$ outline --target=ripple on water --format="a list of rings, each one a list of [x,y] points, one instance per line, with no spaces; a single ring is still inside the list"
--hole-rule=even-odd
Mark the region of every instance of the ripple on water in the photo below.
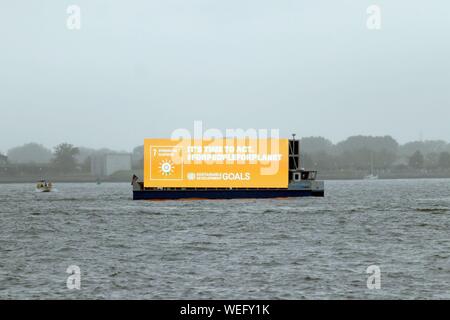
[[[447,297],[450,290],[449,276],[450,246],[449,242],[450,180],[411,180],[389,181],[380,180],[375,183],[368,181],[327,181],[326,198],[255,200],[132,202],[129,184],[58,184],[58,192],[46,194],[35,193],[32,185],[0,185],[0,267],[0,298],[93,298],[200,299],[205,298],[228,299],[254,299],[409,298]],[[66,268],[73,263],[81,267],[83,288],[76,296],[65,288]],[[366,289],[367,267],[374,264],[379,265],[383,276],[383,290],[375,293]]]

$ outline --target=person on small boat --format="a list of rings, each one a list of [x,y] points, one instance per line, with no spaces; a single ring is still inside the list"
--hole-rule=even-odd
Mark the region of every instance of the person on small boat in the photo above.
[[[50,192],[52,188],[52,183],[45,180],[42,180],[38,182],[36,188],[41,191],[46,192]]]

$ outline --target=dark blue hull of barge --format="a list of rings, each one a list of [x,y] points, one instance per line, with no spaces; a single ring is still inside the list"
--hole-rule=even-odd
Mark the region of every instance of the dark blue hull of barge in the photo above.
[[[324,191],[320,190],[316,191],[312,190],[300,190],[278,189],[266,189],[268,190],[260,189],[256,190],[236,189],[232,189],[228,190],[147,190],[133,191],[133,200],[168,200],[191,199],[236,199],[269,198],[307,197],[324,197]]]

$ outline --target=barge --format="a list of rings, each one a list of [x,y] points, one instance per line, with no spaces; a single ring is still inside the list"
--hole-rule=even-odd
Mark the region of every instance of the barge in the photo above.
[[[246,182],[242,182],[237,186],[232,187],[220,185],[213,187],[192,186],[187,183],[187,185],[157,186],[145,184],[134,174],[132,179],[133,195],[133,200],[169,200],[192,199],[243,199],[274,198],[311,197],[324,197],[324,182],[316,179],[317,175],[317,171],[311,170],[306,170],[300,167],[300,151],[299,140],[294,139],[286,140],[288,144],[288,160],[287,172],[282,173],[286,178],[287,182],[285,187],[256,187],[250,183]],[[165,170],[165,165],[169,162],[165,162],[160,169]],[[172,168],[168,168],[167,172],[173,172]],[[151,148],[145,151],[150,153]],[[144,165],[144,176],[146,169]]]

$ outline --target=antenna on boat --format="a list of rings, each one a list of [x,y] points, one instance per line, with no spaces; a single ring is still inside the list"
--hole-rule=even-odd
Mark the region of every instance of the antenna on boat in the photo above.
[[[296,134],[294,133],[292,134],[293,140],[294,142],[295,140]]]

